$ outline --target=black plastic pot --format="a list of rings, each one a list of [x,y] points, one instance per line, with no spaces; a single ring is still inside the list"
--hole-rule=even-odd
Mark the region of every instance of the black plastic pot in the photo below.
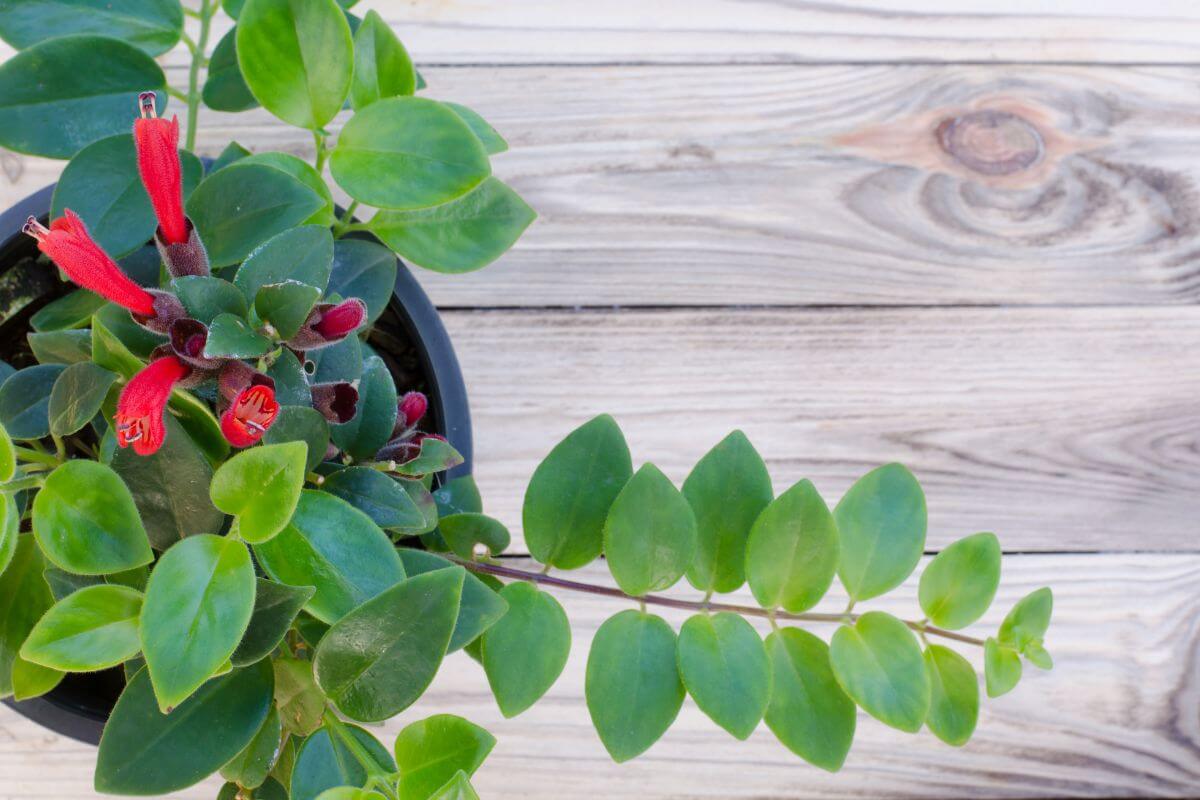
[[[416,380],[428,397],[433,430],[446,436],[466,460],[449,473],[449,478],[470,474],[472,463],[472,436],[466,388],[453,346],[436,310],[408,268],[400,261],[391,303],[377,323],[370,342],[378,349],[400,386],[409,386]],[[45,696],[17,703],[11,699],[3,701],[22,715],[55,732],[87,743],[98,744],[105,721],[124,683],[120,668],[97,673],[71,675]],[[0,300],[9,288],[3,280],[13,266],[37,255],[36,242],[20,232],[22,226],[31,214],[47,225],[53,185],[34,193],[0,215]],[[22,280],[22,290],[40,296],[0,327],[0,341],[12,341],[14,336],[24,338],[30,316],[49,301],[71,289],[44,270],[28,273]],[[415,359],[415,370],[401,362]]]

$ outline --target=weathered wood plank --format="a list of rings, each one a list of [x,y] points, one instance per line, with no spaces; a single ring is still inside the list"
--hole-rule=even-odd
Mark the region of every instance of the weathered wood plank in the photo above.
[[[1022,595],[1042,585],[1054,586],[1056,603],[1048,644],[1057,664],[1051,673],[1031,669],[1013,694],[985,701],[976,737],[963,749],[948,748],[926,732],[916,736],[903,735],[861,715],[856,743],[844,770],[833,776],[808,766],[784,749],[763,726],[745,743],[736,742],[704,717],[689,701],[668,734],[644,756],[620,766],[609,761],[589,723],[581,689],[588,647],[598,625],[623,605],[606,599],[560,592],[576,635],[564,675],[537,707],[512,720],[501,719],[480,668],[461,653],[449,658],[428,694],[414,707],[376,733],[387,741],[405,723],[433,713],[457,713],[489,728],[500,742],[475,779],[482,796],[491,800],[575,797],[770,798],[1136,797],[1193,797],[1200,792],[1200,715],[1197,706],[1196,662],[1200,647],[1200,558],[1193,555],[1109,554],[1013,556],[1008,562],[994,610],[972,631],[981,636],[995,630],[1006,609]],[[94,750],[42,731],[7,708],[0,708],[0,798],[90,798]],[[890,599],[869,604],[908,617],[915,613],[915,581],[911,580]],[[207,800],[215,795],[216,781],[175,796]],[[583,570],[585,580],[604,581],[602,566]],[[684,616],[668,610],[664,614],[677,628]],[[824,604],[836,611],[845,601],[837,596]],[[979,667],[978,652],[964,649]],[[829,625],[812,629],[828,637]]]
[[[1200,307],[1171,309],[1072,308],[1012,309],[778,310],[573,312],[483,311],[444,314],[472,395],[478,479],[487,509],[518,531],[524,488],[537,463],[568,430],[599,412],[614,412],[630,440],[635,464],[652,460],[678,483],[706,450],[734,427],[743,428],[768,461],[778,493],[805,476],[834,502],[857,476],[882,463],[901,460],[915,471],[928,493],[931,548],[977,530],[994,530],[1008,550],[1196,550],[1196,498],[1200,496],[1200,454],[1194,444],[1200,421]]]
[[[433,94],[462,101],[489,116],[514,147],[496,160],[498,174],[515,185],[543,215],[513,252],[481,273],[464,276],[421,275],[436,302],[448,306],[819,304],[1131,304],[1194,303],[1200,300],[1200,206],[1195,199],[1200,170],[1200,68],[860,67],[664,67],[544,68],[475,68],[428,70]],[[258,111],[240,115],[205,114],[199,150],[213,156],[232,138],[252,147],[311,154],[311,137]],[[63,162],[0,154],[0,204],[6,205],[54,180]]]

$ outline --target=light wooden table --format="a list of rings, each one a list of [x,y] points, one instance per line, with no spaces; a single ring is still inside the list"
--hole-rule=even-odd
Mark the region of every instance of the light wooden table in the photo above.
[[[589,727],[582,696],[583,665],[594,628],[619,607],[590,597],[562,596],[577,633],[567,672],[540,705],[513,721],[500,719],[480,670],[464,656],[451,657],[427,697],[388,729],[436,711],[458,712],[492,729],[500,743],[476,779],[484,798],[712,798],[1184,796],[1200,795],[1200,179],[1200,6],[1186,0],[871,0],[779,3],[772,0],[394,0],[374,3],[416,54],[435,96],[455,99],[482,111],[513,145],[496,167],[541,212],[541,220],[502,262],[469,277],[420,276],[451,330],[472,393],[479,477],[488,510],[517,529],[525,480],[554,440],[594,413],[611,410],[626,429],[637,461],[654,460],[676,480],[729,428],[743,427],[768,459],[779,491],[804,476],[835,500],[858,473],[891,459],[908,463],[925,483],[931,512],[930,549],[978,529],[995,530],[1010,552],[996,609],[978,630],[994,630],[1004,607],[1039,584],[1055,587],[1054,673],[1030,673],[1014,694],[986,704],[976,738],[962,750],[865,721],[844,772],[833,777],[802,764],[762,729],[746,744],[734,743],[689,704],[668,736],[637,761],[614,766]],[[0,709],[0,799],[89,799],[94,752]],[[231,136],[249,147],[309,154],[307,138],[262,114],[208,114],[199,150],[214,155]],[[53,180],[63,163],[0,153],[0,206]],[[979,121],[1000,124],[1005,146],[990,149],[966,128]],[[915,610],[913,581],[884,609]],[[213,780],[180,796],[213,798]]]

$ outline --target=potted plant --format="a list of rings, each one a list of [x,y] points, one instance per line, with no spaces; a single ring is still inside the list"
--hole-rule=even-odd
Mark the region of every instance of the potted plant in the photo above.
[[[925,497],[913,475],[895,463],[866,473],[832,509],[807,480],[776,494],[761,456],[736,430],[703,457],[679,489],[651,463],[637,469],[617,422],[602,414],[569,433],[532,474],[523,506],[523,538],[542,570],[523,570],[498,557],[511,542],[505,524],[486,515],[466,465],[470,439],[460,378],[435,314],[394,254],[442,272],[478,269],[510,247],[534,213],[490,173],[488,158],[504,141],[471,110],[414,96],[422,83],[405,50],[376,14],[357,21],[331,0],[225,0],[238,25],[213,50],[204,87],[199,84],[215,3],[186,12],[169,0],[144,0],[117,13],[89,5],[31,21],[19,6],[0,9],[0,35],[24,50],[0,68],[1,145],[70,160],[58,185],[0,219],[6,370],[0,401],[0,691],[46,724],[87,739],[100,729],[96,789],[113,794],[167,794],[221,772],[224,799],[383,800],[475,797],[469,781],[496,741],[475,723],[443,713],[411,724],[387,748],[360,725],[395,717],[422,696],[446,655],[462,649],[478,662],[504,716],[520,714],[545,694],[565,668],[572,628],[554,590],[607,594],[620,609],[596,631],[586,667],[586,703],[602,744],[617,762],[639,756],[667,731],[687,696],[728,733],[744,739],[763,721],[782,743],[812,765],[837,771],[847,759],[860,708],[885,724],[963,745],[976,727],[980,693],[974,665],[945,642],[982,647],[987,694],[998,697],[1017,685],[1024,660],[1044,669],[1052,596],[1043,588],[1022,599],[986,641],[959,632],[987,612],[1000,579],[1000,544],[989,532],[960,539],[925,565],[913,620],[857,607],[900,586],[919,565],[926,537]],[[200,101],[227,111],[260,103],[279,118],[313,132],[315,161],[231,147],[207,165],[190,153]],[[198,20],[187,90],[170,90],[153,58],[180,41],[185,12]],[[615,585],[591,585],[561,576],[604,555]],[[189,104],[184,150],[177,123],[158,114],[170,94]],[[851,600],[843,611],[813,611],[837,578]],[[657,605],[695,612],[678,631],[650,610]],[[337,210],[324,177],[326,165],[353,203]],[[354,112],[333,143],[325,127],[347,102]],[[754,606],[713,599],[748,585]],[[660,594],[686,580],[695,596]],[[354,217],[359,203],[379,209],[365,222]],[[833,627],[829,644],[807,627]],[[770,626],[766,641],[749,619]]]

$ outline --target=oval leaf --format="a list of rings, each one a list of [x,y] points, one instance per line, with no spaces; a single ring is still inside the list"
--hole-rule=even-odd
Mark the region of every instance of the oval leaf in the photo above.
[[[741,616],[726,611],[715,615],[699,614],[686,621],[680,631],[678,643],[678,657],[680,673],[684,686],[700,708],[715,722],[738,739],[747,739],[766,712],[771,686],[771,668],[766,649],[753,626]]]
[[[311,471],[324,460],[330,439],[329,425],[323,414],[313,408],[295,405],[284,405],[274,423],[267,431],[263,439],[267,446],[289,442],[300,442],[306,446],[306,470]],[[276,399],[280,398],[280,384],[276,383]]]
[[[978,679],[974,669],[966,658],[951,649],[938,645],[928,645],[924,657],[931,685],[931,702],[926,722],[930,729],[939,739],[953,746],[961,746],[969,740],[976,726],[979,709],[979,692]]]
[[[228,281],[210,276],[182,276],[171,281],[171,287],[184,306],[190,316],[208,325],[217,317],[224,314],[231,314],[238,317],[244,317],[248,310],[248,303],[240,290]]]
[[[143,50],[151,56],[157,56],[173,48],[179,40],[183,25],[182,9],[178,0],[125,0],[117,4],[109,0],[21,0],[0,5],[0,37],[17,49],[24,49],[47,39],[74,34],[95,34],[122,40]]]
[[[17,653],[37,621],[54,604],[54,598],[43,576],[44,560],[33,537],[28,535],[14,536],[13,552],[6,569],[0,573],[0,698],[14,693],[13,670],[23,661]]]
[[[1002,645],[994,638],[989,637],[986,641],[984,654],[986,687],[988,696],[992,698],[1000,697],[1015,688],[1022,676],[1023,668],[1019,653],[1014,649]]]
[[[409,54],[391,29],[376,11],[372,10],[367,13],[354,36],[354,72],[350,97],[351,107],[357,110],[386,97],[413,95],[416,85],[415,69]]]
[[[65,436],[77,432],[90,422],[100,410],[109,390],[116,381],[118,375],[88,361],[70,365],[59,375],[51,391],[48,409],[51,434]]]
[[[315,800],[324,791],[346,785],[362,786],[369,776],[355,755],[340,738],[334,737],[327,728],[322,728],[307,738],[299,749],[291,776],[290,800]],[[366,730],[353,725],[344,725],[359,747],[380,765],[381,770],[392,772],[397,768],[386,748]]]
[[[219,41],[211,54],[206,78],[202,91],[202,99],[206,106],[216,111],[237,112],[253,109],[259,105],[246,83],[237,60],[236,37],[237,33],[236,28],[231,28]]]
[[[388,441],[395,426],[397,414],[397,395],[394,380],[381,358],[372,356],[364,361],[363,369],[358,388],[359,395],[357,409],[353,418],[344,424],[331,424],[331,433],[334,443],[358,460],[369,460]],[[426,439],[442,445],[446,444],[435,439]]]
[[[696,546],[696,523],[688,503],[667,477],[654,465],[646,464],[628,481],[612,504],[604,527],[604,544],[608,565],[618,585],[627,595],[636,596],[668,588],[680,579],[692,561]]]
[[[476,545],[483,545],[489,556],[501,553],[509,546],[511,538],[507,528],[497,520],[480,513],[459,513],[442,517],[439,522],[439,531],[453,552],[461,558],[471,561],[475,556]]]
[[[457,621],[446,652],[453,652],[475,641],[505,615],[508,609],[508,603],[500,594],[471,572],[465,574]],[[400,554],[406,573],[411,576],[454,566],[451,562],[433,553],[410,549],[401,549]]]
[[[410,724],[399,733],[394,744],[395,760],[401,776],[398,786],[398,800],[426,800],[460,772],[473,775],[497,742],[488,731],[458,716],[447,714],[439,714]]]
[[[250,327],[245,320],[230,314],[220,314],[211,322],[203,350],[203,356],[212,359],[253,359],[264,355],[274,346],[271,340]]]
[[[44,438],[50,434],[49,413],[49,398],[55,382],[65,369],[63,365],[51,364],[24,368],[9,376],[0,387],[0,422],[13,439],[28,440]]]
[[[0,425],[0,482],[5,482],[9,481],[13,478],[16,468],[16,459],[14,445],[7,429]]]
[[[241,752],[220,769],[220,774],[227,780],[249,789],[256,789],[264,783],[280,749],[282,740],[282,728],[277,708],[272,706],[264,722],[251,740]]]
[[[979,533],[954,542],[942,551],[931,561],[922,574],[919,586],[919,598],[922,609],[934,625],[953,630],[963,628],[979,619],[991,605],[999,584],[1001,560],[1000,544],[995,535],[990,533]]]
[[[22,658],[52,669],[73,672],[93,671],[115,666],[135,656],[141,648],[138,631],[142,599],[141,592],[119,585],[100,584],[79,589],[57,603],[45,614],[31,632],[20,651]]]
[[[497,704],[505,717],[512,717],[526,710],[545,694],[561,674],[566,664],[571,644],[571,630],[565,611],[555,598],[527,583],[515,582],[504,587],[499,594],[508,603],[508,612],[484,633],[482,643],[482,663]]]
[[[267,241],[248,256],[235,275],[234,282],[248,300],[253,301],[264,286],[291,281],[297,281],[322,291],[328,283],[334,251],[333,238],[328,228],[312,225],[305,225],[281,232]]]
[[[881,595],[900,585],[914,570],[924,550],[927,522],[925,497],[915,477],[902,465],[890,464],[876,469],[859,479],[845,494],[834,511],[842,545],[838,574],[852,600],[861,601]]]
[[[321,489],[341,498],[365,513],[381,528],[409,528],[420,527],[423,523],[423,515],[407,492],[396,481],[380,471],[367,467],[349,467],[327,475]]]
[[[263,164],[282,171],[299,180],[319,195],[324,202],[324,206],[304,222],[327,228],[335,223],[335,206],[331,191],[324,178],[313,165],[292,154],[274,151],[269,151],[246,156],[241,162],[245,164]]]
[[[305,604],[316,590],[312,587],[294,587],[257,577],[253,612],[245,633],[230,659],[234,666],[241,666],[255,662],[267,656],[280,644],[291,625]]]
[[[842,626],[834,634],[830,649],[830,658],[837,681],[849,696],[870,715],[892,727],[914,733],[920,730],[929,710],[931,693],[929,677],[916,636],[903,622],[884,612],[864,613],[853,626]]]
[[[373,324],[383,312],[392,298],[398,269],[396,258],[388,249],[373,241],[354,239],[338,239],[334,246],[334,259],[328,284],[327,291],[345,297],[358,297],[366,303],[368,308],[367,325]]]
[[[210,490],[211,499],[216,507],[227,513],[236,515],[240,536],[252,543],[261,543],[278,534],[287,524],[297,506],[303,486],[306,468],[307,446],[301,442],[289,442],[251,448],[235,455],[215,472]]]
[[[765,608],[782,608],[791,613],[803,612],[818,603],[831,585],[838,561],[838,530],[826,505],[810,481],[804,479],[770,503],[757,518],[746,544],[746,576],[756,600]]]

